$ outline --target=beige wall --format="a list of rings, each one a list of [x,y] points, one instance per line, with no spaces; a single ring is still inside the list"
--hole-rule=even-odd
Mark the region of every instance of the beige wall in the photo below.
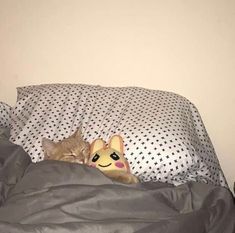
[[[235,93],[234,89],[235,83],[235,1],[225,0],[159,0],[25,0],[0,0],[0,99],[14,105],[16,98],[16,86],[45,83],[60,82],[66,82],[122,86],[131,85],[172,91],[183,95],[195,103],[200,112],[216,150],[223,169],[231,187],[235,177]]]

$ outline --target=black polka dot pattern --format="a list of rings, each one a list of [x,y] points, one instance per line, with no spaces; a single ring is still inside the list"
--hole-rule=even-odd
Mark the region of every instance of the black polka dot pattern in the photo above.
[[[3,102],[0,101],[0,127],[10,128],[11,123],[10,122],[11,107],[7,104]]]
[[[18,89],[18,99],[12,113],[11,140],[20,145],[28,152],[34,162],[41,161],[43,157],[43,152],[41,148],[41,138],[46,137],[57,141],[69,136],[81,125],[85,139],[90,142],[98,138],[102,138],[107,141],[113,134],[119,134],[123,137],[125,145],[125,156],[128,160],[133,173],[137,175],[143,181],[159,181],[171,183],[178,185],[190,181],[195,181],[227,186],[225,179],[214,150],[198,111],[192,103],[182,96],[173,93],[134,87],[106,87],[76,84],[50,84],[22,87]]]

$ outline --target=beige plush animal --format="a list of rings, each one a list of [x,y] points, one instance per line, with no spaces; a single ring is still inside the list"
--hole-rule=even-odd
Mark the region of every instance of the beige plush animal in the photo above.
[[[81,129],[78,129],[74,134],[69,137],[58,142],[54,142],[46,138],[42,138],[42,147],[44,151],[44,160],[57,160],[71,162],[76,163],[85,164],[88,162],[90,151],[90,145],[88,142],[84,141],[82,136]]]
[[[138,183],[139,181],[137,177],[132,174],[131,174],[128,162],[125,158],[124,156],[123,145],[123,141],[122,137],[118,135],[114,135],[110,140],[108,146],[106,146],[104,141],[102,139],[98,139],[94,141],[91,145],[90,156],[88,163],[91,167],[93,167],[97,168],[103,172],[104,174],[110,178],[123,183],[129,184],[134,183]]]

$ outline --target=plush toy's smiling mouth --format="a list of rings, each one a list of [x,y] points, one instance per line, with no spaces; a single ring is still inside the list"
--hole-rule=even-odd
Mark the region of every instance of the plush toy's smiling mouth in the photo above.
[[[111,165],[112,163],[107,164],[109,165],[104,165],[98,164],[98,166],[103,167],[107,167]]]

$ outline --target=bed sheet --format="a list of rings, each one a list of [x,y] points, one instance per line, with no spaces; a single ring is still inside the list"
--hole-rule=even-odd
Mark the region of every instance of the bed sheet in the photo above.
[[[173,233],[234,233],[235,225],[235,210],[233,197],[226,188],[201,183],[191,182],[177,186],[159,182],[149,182],[132,185],[126,185],[115,182],[104,176],[99,170],[83,165],[54,161],[44,161],[36,163],[31,163],[29,157],[22,148],[7,141],[0,140],[0,157],[1,161],[0,174],[0,193],[2,202],[0,206],[0,232],[20,233],[24,232],[59,233],[75,232],[88,233],[94,232],[107,233],[117,232],[124,233],[147,233],[160,233],[164,232]]]

